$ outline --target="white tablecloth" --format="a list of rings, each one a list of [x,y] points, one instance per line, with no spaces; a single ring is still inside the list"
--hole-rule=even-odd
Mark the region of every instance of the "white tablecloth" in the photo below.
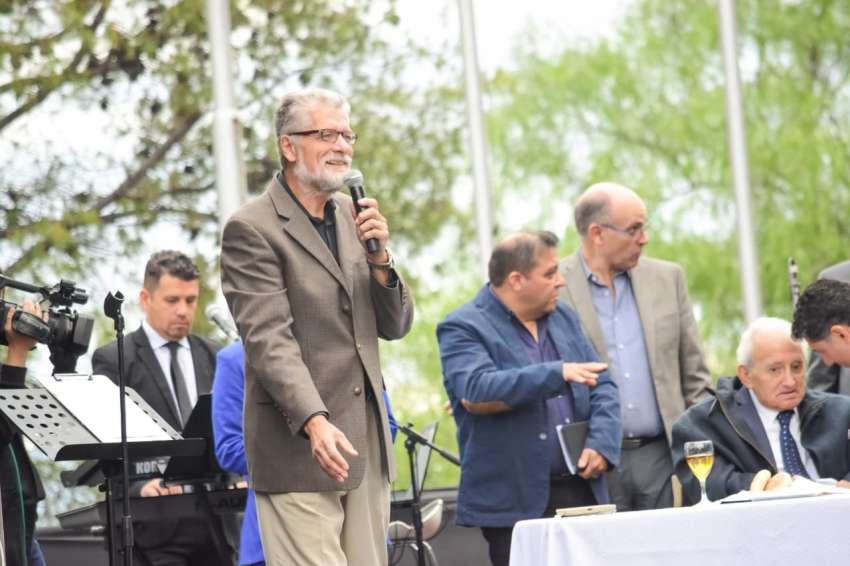
[[[709,506],[619,513],[605,515],[544,519],[518,522],[513,532],[510,566],[657,566],[661,565],[704,566],[754,565],[833,566],[850,565],[850,495],[824,496],[750,503],[714,504]]]

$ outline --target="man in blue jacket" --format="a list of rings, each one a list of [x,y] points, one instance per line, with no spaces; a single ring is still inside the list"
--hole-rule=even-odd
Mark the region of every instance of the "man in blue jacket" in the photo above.
[[[617,388],[582,331],[577,315],[557,298],[564,281],[558,269],[557,237],[549,231],[511,235],[496,246],[489,261],[489,283],[481,289],[474,300],[449,314],[437,329],[445,385],[457,425],[461,464],[457,519],[460,525],[481,527],[494,566],[508,565],[512,528],[517,521],[553,515],[556,508],[609,502],[602,474],[618,463],[622,432]],[[578,459],[578,475],[569,475],[556,433],[557,424],[588,421],[586,444]]]
[[[212,416],[215,444],[215,453],[221,467],[226,470],[247,477],[248,471],[245,454],[243,432],[244,370],[244,350],[240,341],[231,344],[218,352],[212,399]],[[259,533],[254,491],[249,488],[245,508],[239,548],[239,566],[260,566],[266,565]],[[391,436],[395,438],[397,425],[391,410],[386,390],[383,393],[387,410]]]
[[[235,342],[217,352],[216,369],[212,392],[212,416],[216,456],[222,469],[248,477],[248,472],[243,437],[244,361],[244,354],[241,342]],[[259,533],[254,491],[249,488],[246,502],[239,549],[239,566],[249,565],[256,566],[265,564]]]

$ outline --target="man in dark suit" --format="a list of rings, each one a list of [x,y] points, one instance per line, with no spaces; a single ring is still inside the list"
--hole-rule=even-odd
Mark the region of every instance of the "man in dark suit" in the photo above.
[[[743,333],[737,352],[738,363],[737,377],[719,379],[715,396],[692,407],[673,425],[673,456],[678,477],[682,480],[684,496],[690,502],[699,501],[699,485],[687,466],[682,447],[686,441],[711,440],[714,445],[714,463],[707,481],[707,495],[713,501],[749,488],[754,475],[764,468],[774,474],[780,471],[813,479],[833,478],[843,487],[850,487],[850,398],[806,389],[804,352],[798,339],[792,338],[791,323],[782,319],[762,317],[753,321]]]
[[[199,395],[210,392],[218,347],[206,339],[190,334],[199,295],[199,271],[187,255],[174,251],[161,251],[152,255],[145,268],[144,283],[138,298],[146,315],[140,328],[128,335],[125,341],[124,366],[125,383],[135,391],[176,430],[181,431]],[[164,519],[156,523],[139,523],[135,528],[137,546],[151,564],[185,565],[232,564],[226,542],[217,534],[219,526],[200,518],[173,520]],[[117,383],[118,377],[117,343],[113,342],[95,350],[92,361],[94,374],[104,374]],[[131,495],[146,497],[183,493],[182,486],[164,486],[159,478],[131,485]]]
[[[812,389],[846,395],[850,396],[850,366],[843,366],[837,363],[826,364],[818,353],[814,352],[811,357],[808,373],[808,384]],[[850,259],[831,266],[823,270],[818,276],[819,280],[826,279],[850,283]]]
[[[602,474],[619,462],[621,433],[617,388],[582,331],[577,315],[557,298],[564,281],[558,270],[557,237],[547,231],[513,235],[496,246],[489,261],[489,281],[473,300],[448,315],[437,329],[445,385],[457,424],[461,463],[461,479],[458,493],[457,522],[462,525],[481,527],[493,566],[508,566],[513,525],[520,520],[553,516],[557,508],[608,503],[608,494]],[[577,475],[570,474],[558,440],[557,425],[587,421],[585,449],[577,456]]]
[[[386,538],[389,513],[389,483],[395,475],[393,452],[386,408],[381,399],[384,388],[379,359],[378,339],[400,339],[410,330],[413,314],[412,300],[387,248],[390,229],[375,200],[365,197],[358,202],[364,209],[356,214],[350,198],[338,192],[351,165],[356,137],[350,127],[348,102],[337,93],[320,89],[306,89],[284,95],[276,114],[277,145],[282,169],[269,184],[265,193],[240,208],[227,222],[222,237],[222,287],[245,347],[244,439],[251,482],[255,491],[263,549],[269,564],[297,564],[301,566],[378,565],[387,563]],[[370,252],[365,243],[371,238],[377,245]]]

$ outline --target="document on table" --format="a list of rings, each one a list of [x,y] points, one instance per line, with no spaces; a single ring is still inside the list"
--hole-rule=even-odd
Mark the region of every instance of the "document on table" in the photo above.
[[[785,488],[768,491],[754,491],[744,490],[720,500],[721,503],[734,503],[810,497],[832,494],[850,494],[850,489],[838,487],[831,481],[827,480],[814,481],[800,476],[794,476],[792,485]]]

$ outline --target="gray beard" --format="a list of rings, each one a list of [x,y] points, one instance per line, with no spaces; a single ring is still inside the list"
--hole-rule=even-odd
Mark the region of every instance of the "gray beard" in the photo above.
[[[331,194],[337,192],[341,187],[343,183],[343,178],[345,173],[335,174],[327,173],[311,174],[304,165],[303,161],[298,160],[295,164],[293,172],[301,185],[322,193]]]

